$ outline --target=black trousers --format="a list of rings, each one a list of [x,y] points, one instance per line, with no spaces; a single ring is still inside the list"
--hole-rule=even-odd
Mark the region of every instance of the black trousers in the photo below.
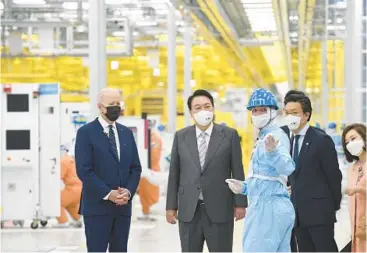
[[[296,235],[298,248],[299,252],[338,252],[337,245],[334,238],[334,224],[328,224],[330,225],[325,225],[314,227],[309,228],[297,227],[295,229],[295,233]]]

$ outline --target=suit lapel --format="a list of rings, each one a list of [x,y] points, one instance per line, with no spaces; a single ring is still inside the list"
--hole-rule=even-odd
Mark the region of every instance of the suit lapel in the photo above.
[[[206,156],[203,170],[205,170],[216,152],[222,141],[224,137],[224,135],[221,128],[220,128],[215,124],[214,124],[212,133],[210,139]]]
[[[199,157],[197,141],[196,134],[195,126],[192,126],[188,131],[185,138],[185,141],[188,146],[189,150],[198,170],[201,171],[201,169]]]
[[[109,151],[114,158],[118,161],[118,157],[115,157],[114,153],[113,152],[111,144],[109,140],[109,138],[107,134],[98,120],[98,118],[97,117],[96,122],[98,133],[98,135],[102,143],[108,147]]]
[[[311,127],[309,127],[307,131],[303,140],[299,155],[299,160],[298,164],[299,164],[297,168],[296,169],[296,176],[297,176],[300,170],[300,165],[302,162],[304,158],[307,153],[312,140],[312,131],[313,131]]]

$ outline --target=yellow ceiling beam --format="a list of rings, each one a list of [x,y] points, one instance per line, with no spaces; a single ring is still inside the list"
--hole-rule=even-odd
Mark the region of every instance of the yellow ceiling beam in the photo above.
[[[306,87],[306,68],[310,45],[309,44],[310,37],[312,32],[311,27],[312,29],[312,20],[315,3],[315,0],[309,0],[307,1],[300,1],[298,10],[299,16],[299,30],[298,34],[299,38],[298,47],[298,88],[302,89]]]
[[[244,63],[240,61],[237,57],[235,57],[234,53],[230,51],[217,41],[217,40],[213,35],[196,15],[192,13],[191,16],[196,23],[199,24],[199,28],[200,33],[214,48],[217,53],[224,59],[225,59],[232,68],[235,69],[238,74],[245,82],[249,81],[248,75],[246,74],[248,71],[244,65]],[[247,83],[248,87],[250,87],[252,83]]]
[[[289,22],[287,1],[272,0],[272,5],[277,26],[277,30],[280,41],[280,46],[283,58],[283,62],[285,70],[287,75],[287,79],[290,87],[294,87],[293,66],[292,62],[291,45],[289,37]]]
[[[202,10],[212,23],[218,31],[226,43],[229,49],[233,52],[235,57],[244,64],[247,68],[251,68],[251,63],[247,60],[245,55],[240,46],[236,40],[236,37],[227,25],[225,25],[226,23],[213,0],[197,0],[198,3]],[[258,85],[262,85],[263,81],[260,75],[253,69],[248,69],[247,73],[254,83],[254,84]]]

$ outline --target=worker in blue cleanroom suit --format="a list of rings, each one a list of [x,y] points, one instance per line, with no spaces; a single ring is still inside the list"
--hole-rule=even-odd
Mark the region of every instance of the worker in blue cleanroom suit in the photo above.
[[[243,194],[248,196],[249,205],[244,223],[243,240],[243,252],[291,252],[290,245],[291,235],[295,219],[295,211],[290,199],[286,184],[287,177],[295,171],[295,166],[290,154],[290,142],[287,135],[274,122],[278,108],[277,101],[272,93],[264,89],[257,89],[251,96],[247,108],[252,114],[252,124],[260,130],[258,139],[253,150],[249,168],[248,179],[244,182],[233,179],[226,180],[231,190],[236,194]]]

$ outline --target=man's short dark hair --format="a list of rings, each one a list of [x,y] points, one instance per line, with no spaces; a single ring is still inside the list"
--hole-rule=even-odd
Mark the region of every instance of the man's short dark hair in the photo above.
[[[308,119],[308,121],[310,121],[312,113],[312,105],[310,100],[308,96],[306,96],[304,92],[295,90],[290,90],[286,95],[284,99],[284,105],[286,106],[287,103],[291,102],[295,102],[300,103],[303,113],[310,113],[310,115]]]
[[[200,89],[198,90],[197,90],[188,98],[187,105],[190,110],[192,109],[192,100],[196,97],[200,96],[204,96],[208,98],[210,101],[213,107],[214,107],[214,101],[213,96],[206,90]]]
[[[292,95],[295,95],[306,96],[304,92],[296,90],[291,90],[287,92],[285,96],[285,100],[288,96]]]

